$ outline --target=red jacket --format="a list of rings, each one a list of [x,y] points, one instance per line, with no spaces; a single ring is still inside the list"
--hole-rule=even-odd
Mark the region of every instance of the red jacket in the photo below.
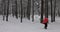
[[[48,18],[44,18],[42,23],[44,23],[42,24],[48,23]]]

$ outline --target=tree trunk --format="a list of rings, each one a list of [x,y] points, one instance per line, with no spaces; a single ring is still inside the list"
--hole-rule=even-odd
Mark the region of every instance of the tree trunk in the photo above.
[[[32,22],[34,22],[34,0],[32,0],[32,4],[33,2],[32,7]]]
[[[12,15],[14,18],[15,15],[16,7],[15,4],[16,6],[15,0],[12,0]]]
[[[15,15],[18,20],[18,16],[17,5],[17,0],[15,0],[16,9],[15,14]]]
[[[24,18],[25,16],[25,6],[24,8]]]
[[[45,18],[48,18],[48,0],[45,0]]]
[[[56,0],[54,2],[54,21],[55,23],[55,18],[56,14],[55,16],[56,6]]]
[[[3,12],[3,22],[5,20],[6,12],[6,0],[2,0]]]
[[[30,21],[30,17],[31,5],[31,0],[28,0],[27,11],[27,17]]]
[[[41,0],[41,20],[40,18],[41,22],[42,24],[43,16],[43,0]]]
[[[3,22],[5,19],[5,8],[6,8],[5,4],[5,0],[2,0],[2,5],[3,9],[2,7],[3,15]]]
[[[53,15],[52,4],[52,0],[51,1],[51,22],[53,22]]]
[[[22,23],[23,11],[22,4],[22,0],[21,1],[21,23]]]
[[[9,11],[9,0],[6,1],[8,1],[7,4],[7,10],[6,21],[8,21],[8,17]]]

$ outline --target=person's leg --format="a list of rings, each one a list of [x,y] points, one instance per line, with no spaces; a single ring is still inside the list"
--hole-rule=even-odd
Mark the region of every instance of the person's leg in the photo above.
[[[45,23],[45,27],[43,28],[47,29],[47,23]]]

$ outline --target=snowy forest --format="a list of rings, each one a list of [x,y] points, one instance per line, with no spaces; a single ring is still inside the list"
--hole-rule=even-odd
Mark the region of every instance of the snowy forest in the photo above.
[[[0,0],[0,32],[60,32],[60,0]]]

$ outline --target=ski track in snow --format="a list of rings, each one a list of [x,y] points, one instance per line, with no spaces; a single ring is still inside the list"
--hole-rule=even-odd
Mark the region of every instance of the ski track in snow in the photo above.
[[[49,15],[49,20],[48,29],[46,29],[48,30],[44,29],[44,25],[38,22],[41,22],[39,21],[40,17],[37,15],[34,16],[34,20],[35,18],[34,22],[30,21],[33,19],[29,20],[27,18],[23,18],[23,22],[21,24],[20,22],[20,18],[17,19],[10,16],[9,17],[9,21],[7,22],[2,20],[3,18],[1,14],[0,16],[0,32],[60,32],[60,17],[56,17],[56,22],[52,23],[51,23],[50,19],[51,21],[51,17]]]

